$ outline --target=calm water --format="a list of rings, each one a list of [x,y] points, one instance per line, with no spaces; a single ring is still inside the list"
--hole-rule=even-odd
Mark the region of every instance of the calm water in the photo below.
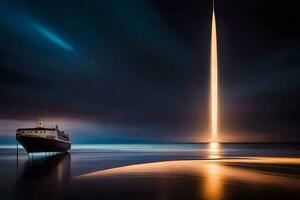
[[[238,163],[216,163],[213,167],[212,175],[202,174],[204,172],[210,171],[211,163],[207,164],[205,160],[215,158],[223,160],[237,159],[239,157],[259,157],[263,158],[270,157],[276,157],[295,158],[300,157],[300,144],[254,144],[220,144],[216,152],[211,150],[209,144],[145,144],[81,145],[73,145],[72,149],[69,154],[57,155],[34,154],[29,160],[26,153],[21,149],[17,163],[15,146],[0,146],[0,199],[83,199],[87,198],[103,199],[174,199],[178,197],[188,199],[237,199],[251,197],[258,199],[275,199],[280,195],[288,195],[290,199],[298,199],[300,188],[288,187],[284,184],[290,181],[299,182],[300,168],[299,163],[293,161],[288,163],[264,163],[256,164],[244,162]],[[90,178],[79,181],[76,177],[90,173],[114,169],[118,172],[107,177],[100,174],[97,178]],[[222,191],[212,187],[220,187],[220,181],[211,184],[211,189],[206,189],[205,181],[211,177],[216,177],[216,173],[222,174]],[[263,181],[257,184],[247,178],[249,173],[259,177],[269,177],[270,183]],[[177,161],[186,160],[188,164],[181,163],[180,168],[176,168],[177,164],[173,162],[165,162],[161,167],[160,163],[153,165],[146,163],[154,163],[162,161]],[[265,192],[263,196],[253,196],[254,192]],[[236,177],[230,177],[236,173],[246,176]],[[166,170],[156,172],[157,168]],[[167,194],[165,198],[160,197]],[[235,192],[235,188],[240,189]],[[120,175],[119,168],[122,172]],[[207,194],[202,192],[208,191]]]

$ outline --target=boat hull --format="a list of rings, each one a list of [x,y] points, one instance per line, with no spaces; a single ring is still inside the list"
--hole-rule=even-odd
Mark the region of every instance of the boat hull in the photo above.
[[[21,136],[17,136],[17,141],[24,147],[27,152],[27,153],[40,152],[63,152],[71,149],[71,143],[67,142],[59,141],[59,140],[43,138],[35,137]]]

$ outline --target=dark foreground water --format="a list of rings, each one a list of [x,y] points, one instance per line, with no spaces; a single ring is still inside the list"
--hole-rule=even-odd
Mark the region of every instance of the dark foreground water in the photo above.
[[[300,144],[259,144],[146,144],[138,145],[134,144],[92,145],[74,145],[69,154],[58,155],[36,154],[29,158],[23,150],[19,153],[18,163],[15,146],[0,146],[0,199],[103,199],[205,199],[210,200],[243,199],[300,199]]]

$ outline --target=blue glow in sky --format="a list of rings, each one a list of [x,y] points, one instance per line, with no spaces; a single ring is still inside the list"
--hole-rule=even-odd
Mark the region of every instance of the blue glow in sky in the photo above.
[[[54,43],[58,45],[66,50],[70,51],[74,51],[74,49],[71,45],[66,42],[61,38],[48,30],[43,27],[42,26],[35,23],[30,22],[30,25],[37,31],[45,37]]]

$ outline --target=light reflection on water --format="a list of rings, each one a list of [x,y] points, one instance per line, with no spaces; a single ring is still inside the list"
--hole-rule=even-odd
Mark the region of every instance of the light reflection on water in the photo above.
[[[217,142],[211,142],[210,144],[209,142],[208,149],[208,158],[211,159],[219,159],[221,157],[220,154],[220,144]]]

